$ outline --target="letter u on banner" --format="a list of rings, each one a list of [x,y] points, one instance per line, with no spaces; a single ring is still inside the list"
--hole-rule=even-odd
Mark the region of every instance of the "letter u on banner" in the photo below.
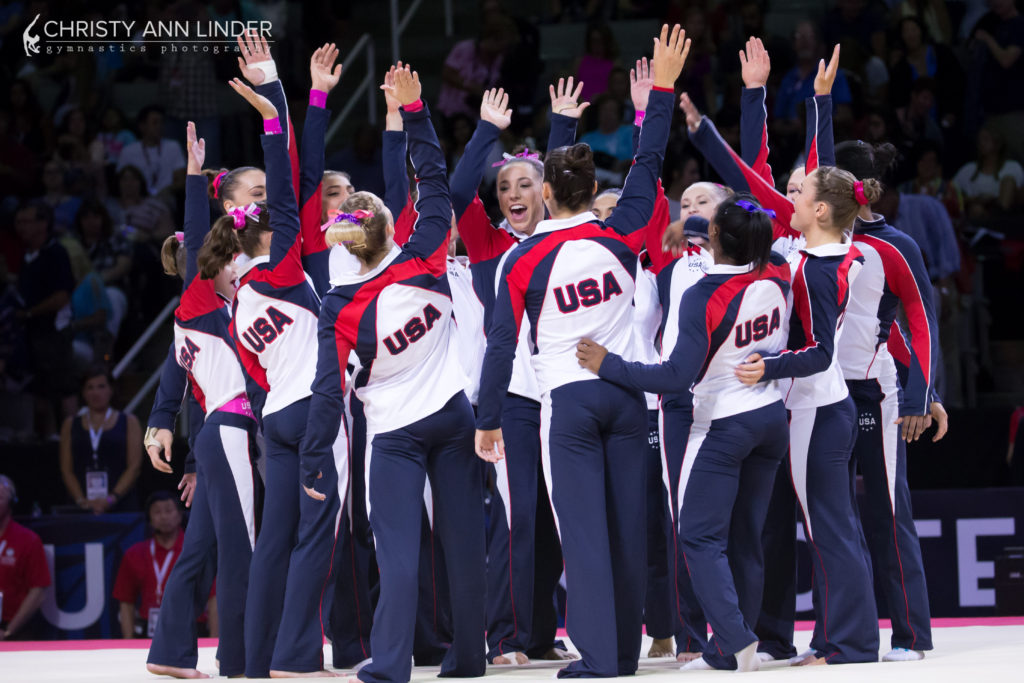
[[[47,544],[44,548],[50,573],[54,583],[46,592],[41,611],[50,623],[63,630],[75,630],[84,629],[95,623],[102,615],[105,603],[104,588],[103,543],[84,543],[86,596],[86,601],[81,610],[71,613],[61,610],[56,601],[56,577],[53,545]]]

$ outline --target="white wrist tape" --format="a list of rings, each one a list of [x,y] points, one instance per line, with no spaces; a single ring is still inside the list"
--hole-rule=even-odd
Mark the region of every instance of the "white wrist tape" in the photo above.
[[[278,80],[278,75],[275,60],[267,60],[250,64],[249,67],[258,68],[264,75],[264,80],[261,84],[266,84]]]

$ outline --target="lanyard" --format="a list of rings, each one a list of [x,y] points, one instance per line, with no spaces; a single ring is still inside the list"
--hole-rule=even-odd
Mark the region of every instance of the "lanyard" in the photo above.
[[[163,587],[168,574],[174,553],[173,550],[169,550],[164,559],[162,566],[158,566],[155,557],[156,546],[155,541],[151,539],[150,546],[150,551],[156,583],[156,596],[158,601],[162,600]]]
[[[94,464],[98,464],[98,450],[106,422],[108,421],[112,413],[112,409],[108,407],[103,420],[98,431],[93,429],[91,421],[91,416],[87,423],[89,430],[89,434],[92,450]]]
[[[3,553],[3,552],[6,548],[8,543],[6,539],[1,542],[0,543],[0,557],[2,557]]]

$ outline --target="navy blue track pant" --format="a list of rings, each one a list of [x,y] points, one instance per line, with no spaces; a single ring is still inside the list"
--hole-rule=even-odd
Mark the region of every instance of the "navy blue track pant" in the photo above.
[[[194,669],[197,661],[196,620],[209,596],[210,579],[204,580],[210,558],[215,555],[218,581],[216,598],[220,628],[218,655],[221,676],[241,675],[245,669],[244,620],[250,565],[255,537],[256,474],[253,468],[250,448],[256,429],[256,421],[240,415],[217,411],[209,417],[196,437],[193,447],[196,454],[197,483],[181,557],[176,562],[167,583],[158,623],[147,661],[154,664]]]
[[[434,522],[447,558],[454,638],[441,667],[440,676],[482,676],[487,668],[483,643],[485,616],[485,539],[482,478],[474,449],[474,414],[465,393],[459,392],[439,411],[404,428],[369,436],[366,460],[369,519],[375,538],[380,578],[380,594],[371,634],[373,661],[360,670],[358,677],[368,683],[388,681],[404,683],[410,679],[416,617],[424,483],[428,475],[434,492]]]
[[[349,409],[352,417],[350,458],[351,472],[347,501],[343,508],[333,562],[334,592],[329,621],[329,629],[334,667],[344,669],[351,668],[370,657],[370,633],[373,609],[370,596],[371,587],[377,580],[372,536],[367,519],[364,468],[366,427],[362,404],[354,394],[349,394]]]
[[[248,677],[269,677],[269,670],[312,672],[323,667],[323,633],[320,616],[320,603],[330,569],[339,507],[338,471],[327,469],[317,486],[328,495],[325,502],[316,501],[303,493],[299,481],[299,460],[298,447],[305,429],[310,398],[305,398],[263,418],[266,453],[266,491],[261,532],[253,553],[245,618],[246,673]],[[336,465],[341,456],[336,442]]]
[[[763,585],[762,531],[776,473],[787,451],[789,438],[786,412],[782,400],[758,409],[705,423],[695,422],[692,428],[681,478],[680,539],[694,588],[714,633],[702,657],[715,668],[732,669],[736,667],[734,654],[758,640],[752,629],[760,610]]]
[[[854,452],[864,483],[866,511],[862,518],[875,575],[885,597],[893,630],[890,646],[922,651],[932,649],[930,610],[919,541],[913,519],[906,467],[906,447],[900,436],[900,426],[894,423],[898,419],[901,393],[896,376],[874,380],[848,380],[847,385],[857,410],[859,427]]]
[[[783,462],[776,476],[762,534],[764,562],[764,585],[761,610],[754,630],[759,640],[758,651],[768,653],[777,660],[789,659],[798,655],[793,643],[794,638],[797,588],[797,537],[796,533],[797,503],[787,463]]]
[[[865,543],[857,513],[855,479],[855,463],[852,454],[857,432],[857,414],[853,401],[849,397],[828,406],[792,410],[790,422],[790,471],[794,488],[803,511],[806,537],[810,548],[814,575],[813,589],[815,626],[810,647],[830,664],[877,661],[879,644],[878,619],[872,584],[870,562],[864,550]]]
[[[679,522],[679,481],[693,419],[692,407],[663,403],[660,411],[663,484],[667,491],[669,515],[667,545],[672,557],[671,566],[674,579],[670,587],[670,598],[674,613],[674,625],[677,644],[677,654],[688,652],[703,652],[707,642],[707,624],[702,608],[694,593],[692,584],[683,556],[678,534]]]
[[[642,635],[643,604],[646,591],[646,454],[648,431],[646,403],[642,395],[599,379],[568,383],[543,396],[541,418],[542,450],[547,481],[563,549],[567,591],[566,620],[568,634],[583,657],[561,670],[558,677],[611,677],[636,673]]]
[[[509,392],[504,402],[501,426],[506,446],[506,458],[494,466],[495,487],[488,532],[487,590],[488,594],[487,623],[488,661],[515,651],[538,657],[554,647],[557,622],[553,594],[562,570],[562,559],[552,516],[540,508],[550,506],[542,472],[540,434],[541,403]]]
[[[647,586],[644,610],[646,634],[656,639],[672,638],[676,631],[676,620],[673,613],[674,605],[674,592],[672,584],[675,580],[674,563],[674,543],[671,539],[671,519],[666,488],[663,479],[662,453],[660,441],[659,410],[648,410],[647,486]]]

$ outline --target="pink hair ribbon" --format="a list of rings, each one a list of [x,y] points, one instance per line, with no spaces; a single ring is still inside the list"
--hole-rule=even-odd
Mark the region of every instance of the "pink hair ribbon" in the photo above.
[[[853,186],[854,190],[854,195],[858,204],[865,206],[871,203],[870,202],[864,192],[864,183],[861,181],[856,181]]]
[[[174,234],[175,239],[176,239],[179,244],[183,244],[184,240],[184,232],[180,231],[175,231]]]
[[[245,228],[247,218],[255,219],[261,213],[259,208],[255,203],[251,203],[245,207],[234,207],[229,213],[233,218],[235,230],[240,230]]]
[[[227,171],[223,171],[217,175],[214,179],[212,183],[214,190],[214,197],[219,199],[219,191],[220,185],[224,177],[227,175]]]
[[[321,230],[325,231],[330,228],[333,224],[344,222],[350,222],[359,224],[362,220],[374,217],[374,212],[360,209],[352,213],[346,213],[340,212],[334,216],[331,220],[321,226]]]
[[[524,150],[518,154],[514,155],[506,153],[503,153],[503,158],[501,161],[493,163],[491,167],[499,167],[504,165],[507,163],[518,160],[539,160],[539,154],[535,152],[531,154],[528,148],[524,148]]]

